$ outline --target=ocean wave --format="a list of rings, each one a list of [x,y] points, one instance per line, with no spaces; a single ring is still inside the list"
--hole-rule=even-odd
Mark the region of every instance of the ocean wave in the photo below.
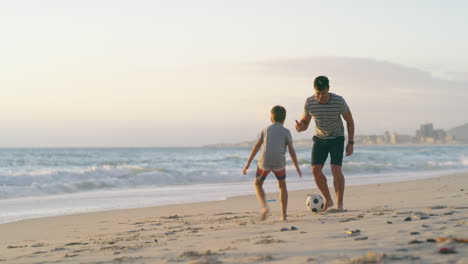
[[[104,189],[123,188],[128,188],[150,186],[161,186],[183,184],[191,184],[217,182],[230,182],[243,180],[239,169],[211,171],[209,170],[178,170],[156,167],[156,168],[127,165],[119,166],[113,166],[105,165],[103,166],[92,166],[82,169],[78,168],[60,169],[56,170],[48,169],[42,169],[29,172],[22,172],[2,173],[0,176],[0,197],[13,197],[52,194],[69,193]]]
[[[241,173],[249,154],[248,150],[192,148],[188,149],[105,149],[29,150],[0,151],[0,198],[68,193],[110,189],[121,189],[145,187],[158,187],[162,186],[251,181],[255,173],[256,159],[251,165],[248,178]],[[437,171],[468,168],[468,149],[464,147],[426,147],[422,149],[418,147],[356,147],[355,152],[352,156],[344,158],[343,167],[346,176],[358,177],[363,175],[408,172]],[[310,148],[298,148],[296,152],[302,172],[310,175]],[[295,175],[295,168],[288,153],[286,157],[288,174]],[[330,176],[330,157],[328,157],[324,171]]]

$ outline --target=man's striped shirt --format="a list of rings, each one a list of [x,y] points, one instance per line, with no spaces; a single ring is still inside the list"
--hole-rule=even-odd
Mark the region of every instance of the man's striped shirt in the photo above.
[[[330,96],[330,101],[326,104],[322,104],[317,101],[315,95],[308,98],[305,103],[304,110],[304,115],[310,115],[315,121],[316,125],[316,129],[315,136],[325,139],[333,139],[337,137],[344,136],[344,129],[342,120],[341,115],[346,113],[349,111],[349,107],[343,97],[329,92]]]

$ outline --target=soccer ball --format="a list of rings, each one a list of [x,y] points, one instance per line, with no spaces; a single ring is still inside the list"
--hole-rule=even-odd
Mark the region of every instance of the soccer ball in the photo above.
[[[316,213],[321,212],[324,206],[324,201],[321,195],[315,194],[309,194],[308,196],[307,194],[306,205],[307,209],[311,211],[312,212]]]

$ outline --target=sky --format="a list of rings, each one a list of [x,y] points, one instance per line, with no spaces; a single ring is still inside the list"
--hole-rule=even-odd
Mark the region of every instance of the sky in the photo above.
[[[111,147],[196,146],[224,142],[229,143],[255,139],[262,128],[269,124],[269,109],[278,104],[285,106],[288,112],[285,126],[291,130],[295,139],[312,137],[314,127],[300,134],[293,131],[294,120],[300,118],[306,98],[313,94],[313,79],[320,74],[330,77],[331,91],[345,97],[356,120],[356,134],[370,134],[388,131],[411,134],[423,123],[432,122],[436,128],[449,129],[467,122],[468,105],[464,101],[468,96],[468,34],[464,33],[468,25],[468,3],[464,1],[184,1],[46,1],[5,1],[0,4],[0,82],[2,101],[0,105],[0,147]]]

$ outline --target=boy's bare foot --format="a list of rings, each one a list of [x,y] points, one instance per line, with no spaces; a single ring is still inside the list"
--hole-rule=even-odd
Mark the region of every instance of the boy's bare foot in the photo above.
[[[280,218],[281,221],[286,221],[287,219],[287,215],[281,215]]]
[[[260,215],[260,219],[263,221],[266,220],[267,216],[268,216],[268,212],[269,212],[268,208],[263,208],[261,211]]]
[[[324,203],[324,207],[322,211],[322,212],[326,212],[328,209],[329,208],[333,206],[334,204],[332,200],[328,201],[327,201]]]

